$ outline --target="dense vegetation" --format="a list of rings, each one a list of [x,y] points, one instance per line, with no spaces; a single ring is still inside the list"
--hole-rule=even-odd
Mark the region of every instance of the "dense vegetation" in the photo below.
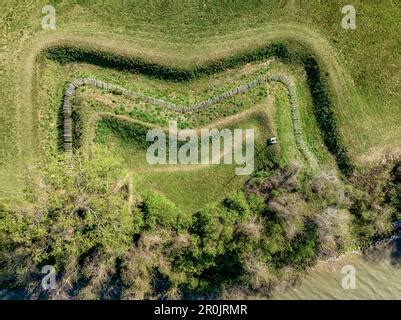
[[[2,206],[0,219],[2,278],[8,280],[10,287],[23,286],[29,295],[44,297],[39,285],[40,274],[38,268],[47,264],[54,264],[58,271],[58,289],[49,293],[54,298],[128,298],[237,297],[247,295],[269,295],[277,281],[292,281],[297,272],[313,265],[317,258],[331,257],[344,251],[390,234],[391,228],[390,221],[396,214],[400,201],[400,164],[393,168],[386,167],[381,169],[381,178],[375,182],[374,191],[359,189],[351,184],[345,184],[330,174],[324,173],[312,175],[296,164],[272,171],[270,166],[260,170],[246,184],[243,189],[233,193],[217,204],[212,204],[190,216],[184,214],[170,201],[161,195],[149,190],[140,191],[130,200],[129,188],[116,185],[115,180],[121,169],[113,160],[92,161],[81,158],[60,157],[58,161],[32,170],[27,176],[26,201],[15,207]]]

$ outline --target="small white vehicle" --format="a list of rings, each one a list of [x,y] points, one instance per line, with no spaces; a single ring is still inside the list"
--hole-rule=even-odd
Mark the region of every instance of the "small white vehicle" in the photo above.
[[[272,137],[272,138],[267,139],[267,144],[268,146],[273,145],[277,143],[277,139],[276,137]]]

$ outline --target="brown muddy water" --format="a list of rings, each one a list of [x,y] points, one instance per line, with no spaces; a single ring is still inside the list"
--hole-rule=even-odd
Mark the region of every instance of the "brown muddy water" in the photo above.
[[[314,300],[321,299],[380,299],[401,300],[401,237],[376,245],[365,254],[359,253],[351,253],[334,260],[321,262],[304,276],[300,280],[298,284],[292,287],[282,291],[275,292],[272,298],[280,300],[285,299],[295,300],[310,299]],[[354,271],[355,281],[350,280]]]
[[[358,299],[380,299],[401,300],[401,235],[399,237],[374,246],[368,252],[364,254],[357,252],[344,255],[339,258],[323,262],[319,262],[318,265],[306,273],[295,286],[274,293],[272,299],[279,300],[294,300],[343,299],[347,300]],[[0,289],[0,300],[5,299],[30,299],[21,291],[8,291]],[[350,276],[350,266],[355,272],[355,282],[348,281]],[[348,289],[343,288],[344,283]],[[348,280],[344,282],[346,275]],[[342,271],[348,272],[345,275]]]

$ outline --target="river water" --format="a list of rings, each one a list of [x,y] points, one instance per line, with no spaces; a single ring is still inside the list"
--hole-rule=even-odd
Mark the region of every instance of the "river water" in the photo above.
[[[401,299],[401,237],[388,242],[377,245],[366,254],[356,253],[351,253],[334,260],[319,263],[316,267],[309,271],[301,279],[298,284],[290,288],[275,292],[273,299],[364,299]],[[354,271],[355,281],[349,281]]]

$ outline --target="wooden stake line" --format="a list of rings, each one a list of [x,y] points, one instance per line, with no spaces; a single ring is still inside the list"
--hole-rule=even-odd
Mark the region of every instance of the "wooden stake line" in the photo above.
[[[64,94],[63,105],[63,144],[65,152],[72,152],[73,147],[72,130],[72,109],[71,98],[75,95],[76,89],[82,86],[91,86],[120,94],[132,99],[140,99],[145,102],[177,112],[184,114],[204,109],[230,98],[241,93],[244,93],[260,85],[270,82],[280,82],[286,86],[290,100],[293,127],[296,144],[299,150],[312,166],[317,166],[316,160],[307,148],[303,140],[296,94],[295,85],[291,82],[287,76],[280,74],[274,74],[263,78],[259,78],[248,83],[238,86],[219,95],[194,104],[190,106],[182,106],[160,99],[149,96],[118,86],[98,80],[94,78],[82,78],[74,79],[67,87]]]

